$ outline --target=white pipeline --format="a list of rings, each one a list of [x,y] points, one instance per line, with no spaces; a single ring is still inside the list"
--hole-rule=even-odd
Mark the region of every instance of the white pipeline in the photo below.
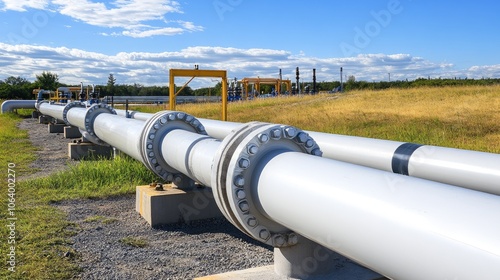
[[[340,253],[392,279],[497,279],[500,274],[500,225],[497,214],[500,210],[500,197],[480,192],[377,170],[333,160],[296,153],[283,153],[274,157],[258,172],[254,186],[259,207],[271,219],[324,246]]]
[[[163,140],[161,146],[161,153],[166,162],[173,168],[187,175],[191,178],[207,186],[210,186],[212,171],[213,160],[218,149],[220,147],[221,141],[205,135],[202,135],[178,129],[168,133]]]
[[[13,112],[14,109],[35,109],[36,100],[7,100],[2,103],[1,108],[1,113],[4,113]]]
[[[65,106],[59,105],[52,105],[46,102],[44,102],[38,105],[38,109],[43,115],[47,115],[59,120],[63,120],[63,113]]]
[[[124,118],[116,115],[108,114],[99,114],[94,121],[94,130],[97,137],[102,140],[134,158],[144,163],[140,152],[141,134],[146,124],[142,121]]]

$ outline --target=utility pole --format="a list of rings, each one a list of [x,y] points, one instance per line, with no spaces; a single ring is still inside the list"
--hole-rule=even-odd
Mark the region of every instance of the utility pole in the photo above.
[[[299,67],[296,67],[296,80],[297,94],[300,94],[300,90],[299,79]]]
[[[313,90],[312,94],[315,94],[316,92],[316,70],[317,69],[313,68],[313,87],[312,92]]]
[[[341,83],[340,88],[340,92],[343,92],[343,67],[340,67],[340,85]]]

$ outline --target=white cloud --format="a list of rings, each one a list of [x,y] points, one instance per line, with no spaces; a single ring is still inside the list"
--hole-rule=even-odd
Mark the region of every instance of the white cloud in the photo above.
[[[167,19],[167,14],[183,14],[179,2],[167,0],[119,0],[111,1],[107,5],[103,2],[95,2],[87,0],[4,0],[0,2],[5,5],[0,9],[5,11],[12,10],[23,12],[26,8],[41,9],[46,9],[50,8],[53,11],[72,18],[76,21],[90,25],[110,29],[119,29],[111,32],[101,32],[102,35],[111,36],[128,36],[136,38],[141,38],[155,36],[168,36],[191,32],[202,31],[203,27],[189,21],[171,20]]]
[[[4,6],[0,9],[4,11],[8,10],[12,10],[22,12],[26,11],[27,8],[41,9],[45,9],[47,6],[49,1],[47,0],[1,0],[0,3],[3,3]]]
[[[500,64],[495,65],[477,66],[470,67],[467,72],[467,73],[469,77],[479,79],[479,78],[500,77]]]
[[[500,65],[475,66],[468,69],[458,70],[448,63],[433,62],[420,57],[415,57],[408,54],[366,54],[353,57],[331,58],[322,58],[312,57],[302,54],[296,55],[284,50],[262,49],[245,49],[202,46],[185,48],[179,51],[154,53],[142,52],[122,52],[112,55],[67,48],[30,45],[12,45],[0,43],[0,81],[10,76],[19,76],[32,80],[43,71],[49,71],[58,74],[62,83],[77,84],[81,82],[92,84],[106,84],[108,75],[112,73],[120,84],[168,85],[168,69],[173,68],[193,68],[195,64],[199,64],[201,69],[224,69],[228,71],[228,77],[277,77],[281,67],[284,79],[295,79],[295,67],[300,66],[300,78],[306,82],[312,81],[312,69],[316,68],[317,81],[330,81],[339,80],[339,68],[343,67],[345,75],[354,75],[357,80],[375,81],[386,80],[391,72],[391,79],[410,80],[422,77],[467,77],[471,78],[500,77]],[[189,85],[195,88],[212,84],[210,80],[196,79]],[[175,82],[182,83],[181,78]]]

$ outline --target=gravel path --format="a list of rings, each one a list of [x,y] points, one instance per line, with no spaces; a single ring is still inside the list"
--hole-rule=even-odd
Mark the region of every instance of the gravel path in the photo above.
[[[82,269],[82,273],[76,278],[83,279],[186,279],[229,271],[272,264],[273,260],[272,248],[266,247],[243,234],[223,218],[194,222],[189,225],[173,225],[153,229],[135,210],[135,195],[130,195],[105,199],[64,201],[53,205],[68,214],[68,220],[75,223],[74,230],[78,232],[72,239],[75,256],[68,252],[67,256],[74,258]],[[19,128],[28,130],[33,144],[39,148],[38,157],[33,166],[41,171],[24,178],[36,177],[64,169],[70,164],[78,163],[67,159],[67,145],[71,140],[63,138],[63,134],[49,134],[46,125],[39,124],[35,119],[25,119],[20,123]]]
[[[68,159],[68,144],[72,141],[69,139],[65,139],[63,133],[49,133],[47,125],[39,124],[38,119],[27,118],[20,122],[17,127],[28,131],[29,139],[32,143],[38,149],[36,153],[38,158],[29,166],[37,170],[35,173],[18,178],[21,180],[43,176],[58,171],[63,170],[72,164],[76,164],[79,162]]]
[[[194,277],[259,266],[272,264],[273,258],[272,250],[248,238],[224,219],[216,219],[194,222],[189,225],[171,225],[160,228],[151,228],[135,210],[135,196],[123,196],[101,200],[81,200],[65,201],[55,206],[68,213],[69,220],[76,223],[79,232],[73,239],[73,248],[77,253],[77,257],[83,270],[79,277],[83,279],[190,279]]]

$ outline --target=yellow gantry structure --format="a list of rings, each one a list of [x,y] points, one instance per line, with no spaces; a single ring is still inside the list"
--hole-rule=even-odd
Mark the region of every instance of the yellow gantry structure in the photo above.
[[[291,91],[291,80],[287,79],[286,80],[274,78],[262,78],[259,77],[255,78],[244,78],[240,81],[243,85],[246,93],[247,98],[248,96],[248,85],[251,84],[255,84],[256,91],[260,94],[260,84],[274,84],[278,95],[281,93],[281,87],[283,83],[286,85],[287,91]]]
[[[195,69],[169,69],[169,104],[170,110],[175,110],[176,104],[176,97],[179,92],[189,84],[195,77],[196,77],[222,78],[222,114],[221,119],[226,122],[227,118],[227,70],[200,70],[196,65]],[[175,92],[175,77],[191,77],[191,79],[181,87],[179,91]]]

